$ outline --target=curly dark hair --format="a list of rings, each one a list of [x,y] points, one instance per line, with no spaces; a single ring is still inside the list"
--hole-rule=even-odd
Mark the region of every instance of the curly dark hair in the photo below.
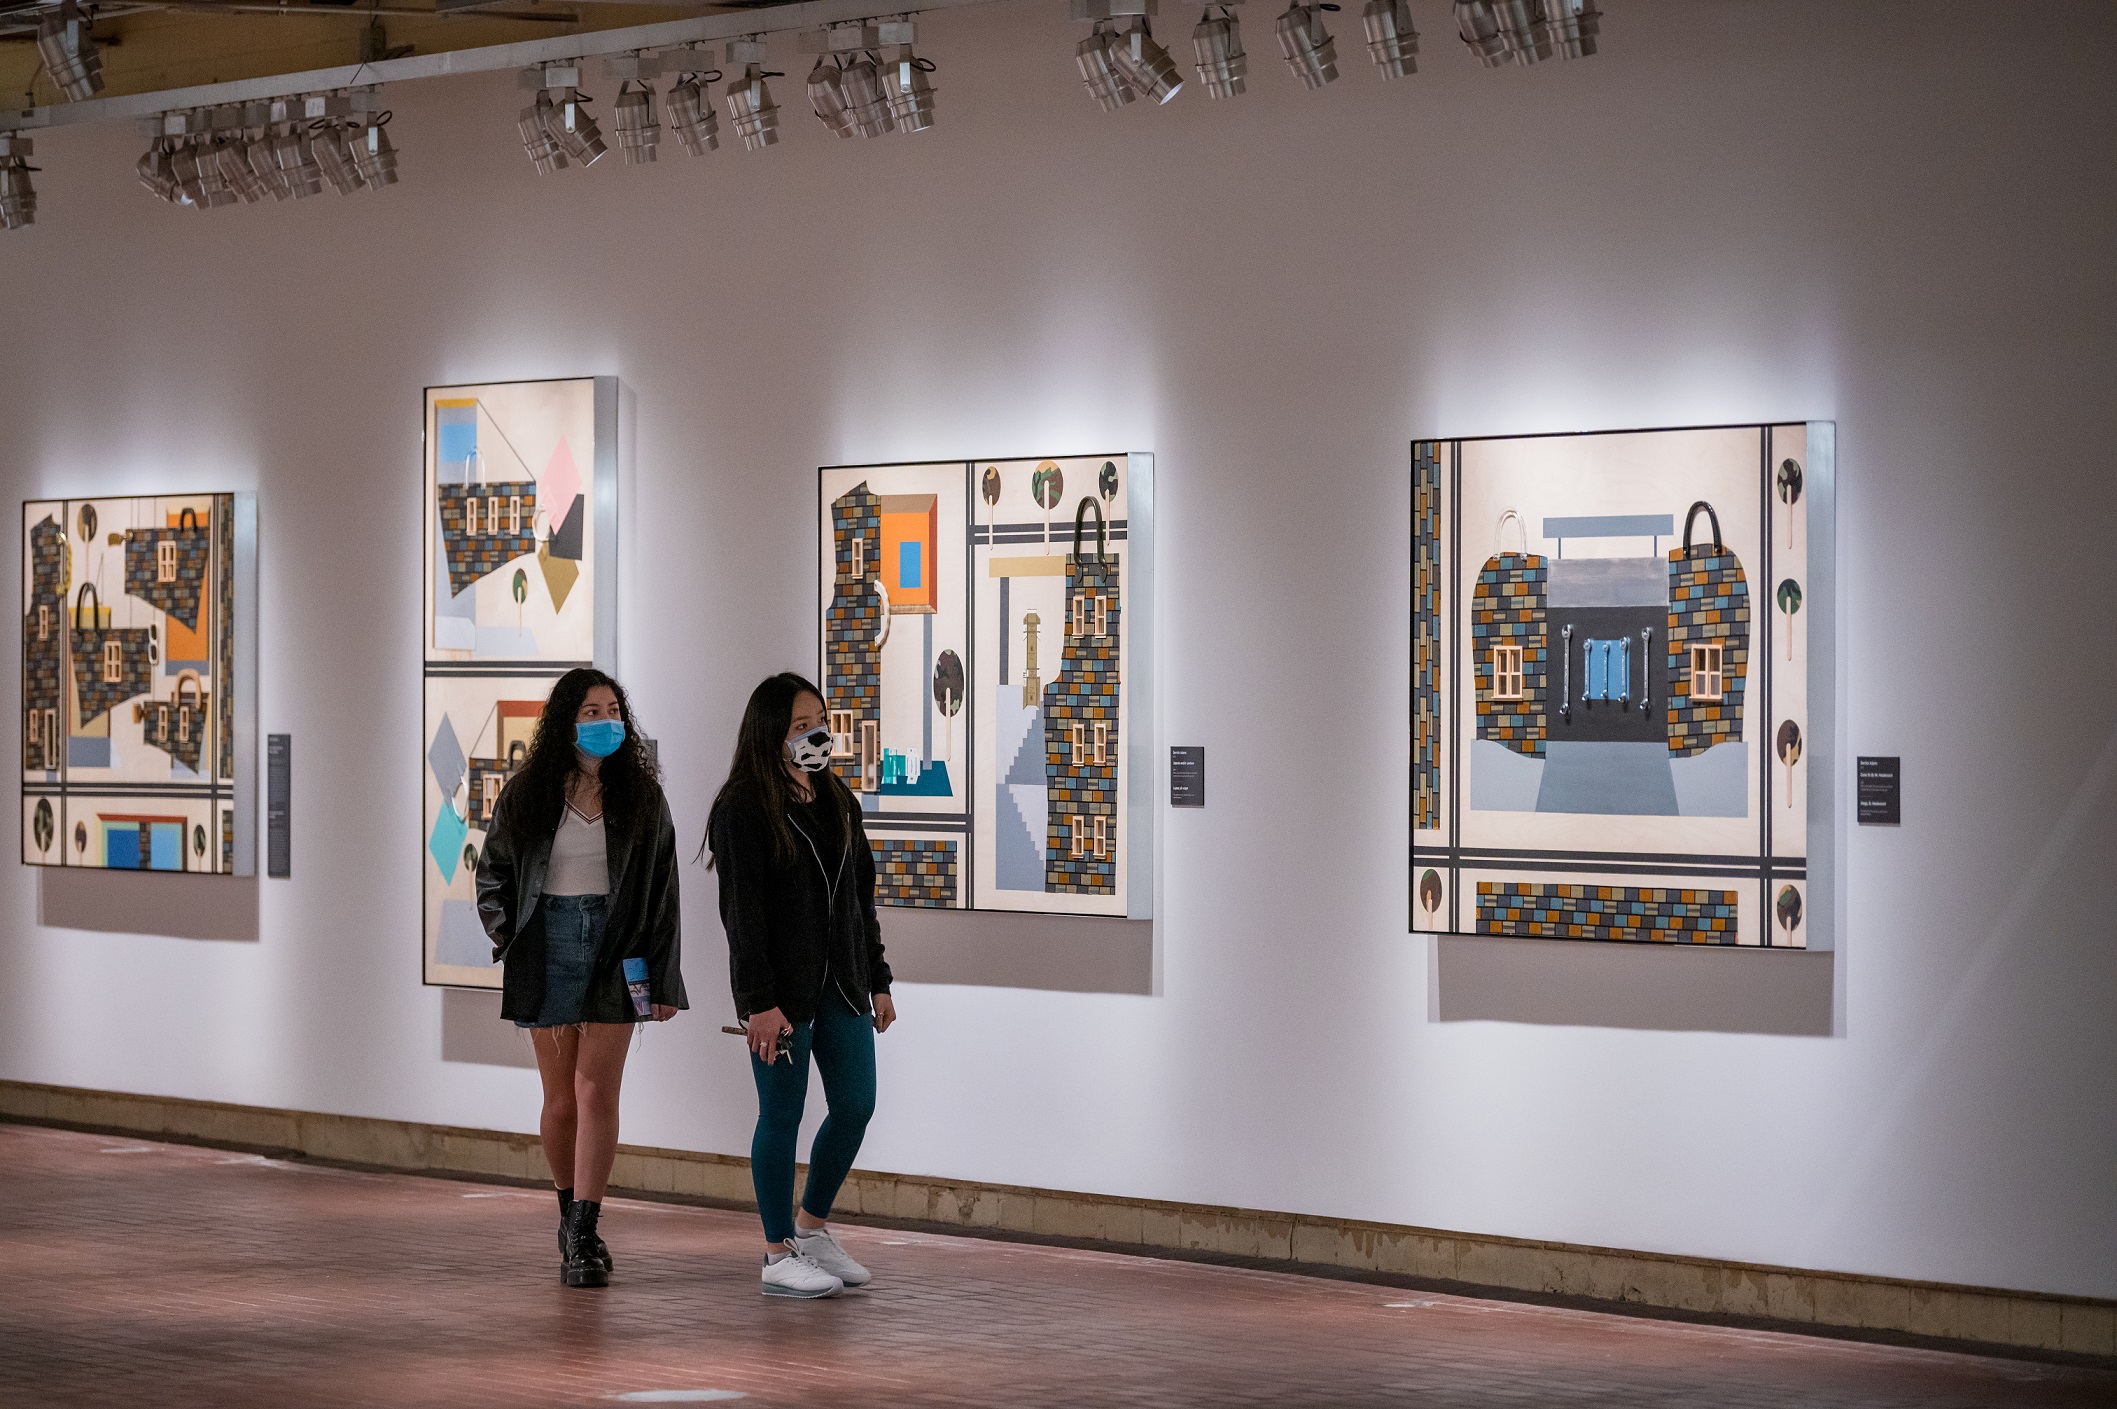
[[[660,784],[658,767],[648,756],[623,687],[603,671],[585,667],[570,670],[557,681],[546,701],[524,765],[508,786],[523,792],[522,823],[542,834],[556,829],[561,819],[568,780],[578,768],[575,729],[577,715],[588,692],[597,686],[607,686],[614,693],[626,733],[619,749],[601,762],[600,771],[605,813],[614,828],[627,831],[652,823],[659,815]]]

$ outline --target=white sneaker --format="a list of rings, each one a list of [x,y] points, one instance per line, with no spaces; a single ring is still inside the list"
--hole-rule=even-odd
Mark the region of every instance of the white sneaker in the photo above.
[[[764,1295],[800,1298],[820,1298],[837,1296],[843,1292],[845,1283],[798,1250],[775,1261],[766,1260],[762,1274],[762,1290]]]
[[[795,1251],[816,1266],[840,1280],[846,1288],[863,1287],[872,1280],[871,1273],[843,1250],[827,1227],[804,1233],[797,1229],[794,1240]]]

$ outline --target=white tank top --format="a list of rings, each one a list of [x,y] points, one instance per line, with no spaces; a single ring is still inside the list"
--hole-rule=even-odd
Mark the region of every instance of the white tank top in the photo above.
[[[554,839],[544,890],[545,894],[557,896],[606,895],[610,889],[604,820],[600,814],[592,821],[583,817],[569,802],[564,809],[561,822]]]

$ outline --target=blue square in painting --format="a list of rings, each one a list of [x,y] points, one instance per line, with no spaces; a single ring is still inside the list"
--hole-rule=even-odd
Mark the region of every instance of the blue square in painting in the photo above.
[[[461,858],[462,847],[468,832],[467,822],[456,813],[452,803],[443,801],[429,841],[429,850],[446,883],[453,883]]]
[[[476,407],[444,407],[436,409],[437,456],[442,472],[440,476],[443,482],[458,482],[466,477],[467,464],[478,448]]]
[[[141,834],[139,826],[133,823],[104,824],[105,866],[117,869],[141,869],[143,859],[140,846]]]
[[[899,583],[902,588],[908,590],[920,589],[923,584],[923,564],[922,545],[915,541],[907,541],[900,544]]]
[[[149,865],[154,870],[182,870],[182,847],[183,823],[156,823],[151,825]]]

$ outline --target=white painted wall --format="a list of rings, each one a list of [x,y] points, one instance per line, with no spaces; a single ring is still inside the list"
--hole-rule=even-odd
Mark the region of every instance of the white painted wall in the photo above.
[[[406,179],[391,192],[195,215],[156,205],[134,185],[129,127],[39,133],[41,223],[0,239],[0,466],[8,497],[254,486],[264,522],[262,728],[296,735],[295,879],[262,884],[259,943],[124,937],[40,928],[35,871],[0,872],[0,1077],[371,1115],[533,1130],[532,1074],[440,1060],[442,993],[418,985],[419,392],[423,384],[616,372],[638,394],[638,453],[624,547],[626,672],[671,768],[679,824],[696,835],[754,679],[812,661],[812,468],[820,463],[1140,448],[1158,453],[1168,738],[1210,747],[1212,806],[1167,817],[1160,998],[907,988],[866,1166],[2065,1293],[2117,1295],[2117,946],[2108,893],[2117,847],[2117,597],[2110,570],[2117,167],[2117,11],[2097,0],[2041,5],[2033,36],[2009,4],[1608,0],[1604,55],[1587,63],[1485,73],[1457,50],[1439,0],[1415,0],[1426,71],[1386,86],[1362,62],[1354,10],[1337,16],[1345,79],[1310,95],[1278,67],[1266,7],[1251,7],[1252,93],[1101,115],[1078,89],[1058,0],[945,14],[923,23],[943,120],[926,136],[836,144],[801,112],[797,72],[779,149],[534,178],[515,143],[511,77],[424,82],[391,92]],[[1407,442],[1415,436],[1809,418],[1839,423],[1848,677],[1845,749],[1905,757],[1904,827],[1850,835],[1841,1037],[1800,1039],[1427,1022],[1428,942],[1406,936],[1402,640],[1407,622]],[[753,1100],[727,1014],[711,878],[686,872],[690,1017],[648,1035],[627,1091],[627,1139],[744,1152]],[[67,976],[87,967],[99,1001],[81,1012]]]

